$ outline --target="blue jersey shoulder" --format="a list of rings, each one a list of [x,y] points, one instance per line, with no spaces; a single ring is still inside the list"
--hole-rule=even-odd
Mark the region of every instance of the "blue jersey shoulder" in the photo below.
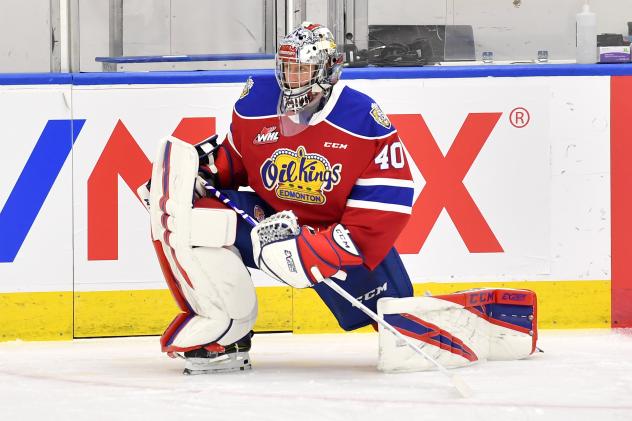
[[[280,93],[280,89],[274,77],[249,77],[239,98],[235,104],[235,111],[240,115],[246,117],[253,118],[273,115],[277,114],[278,101]]]
[[[393,133],[395,129],[387,117],[373,99],[367,95],[349,87],[345,86],[338,97],[337,101],[332,110],[326,118],[326,120],[339,127],[355,135],[370,138],[381,138]]]

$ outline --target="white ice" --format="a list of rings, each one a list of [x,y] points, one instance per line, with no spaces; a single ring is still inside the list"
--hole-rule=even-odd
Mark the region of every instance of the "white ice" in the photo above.
[[[632,420],[632,332],[591,331],[542,331],[539,345],[545,352],[520,361],[483,363],[456,371],[474,390],[475,395],[467,399],[460,398],[448,379],[439,372],[384,374],[376,370],[377,334],[316,335],[258,334],[253,339],[253,371],[215,375],[185,376],[181,374],[183,361],[170,359],[160,352],[157,337],[149,337],[76,340],[71,342],[18,342],[0,343],[0,420],[182,420],[350,420],[567,420]]]

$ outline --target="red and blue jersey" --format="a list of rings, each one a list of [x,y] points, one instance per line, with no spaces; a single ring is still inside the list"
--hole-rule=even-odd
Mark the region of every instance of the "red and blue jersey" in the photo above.
[[[231,126],[216,159],[220,185],[225,188],[249,186],[276,211],[291,210],[297,215],[300,223],[317,228],[324,228],[338,222],[343,224],[364,256],[366,266],[372,269],[385,257],[409,219],[412,207],[414,188],[404,148],[394,127],[376,103],[368,96],[341,84],[335,85],[329,99],[323,109],[314,115],[305,130],[292,136],[283,136],[277,111],[280,90],[274,78],[250,78],[234,107]]]

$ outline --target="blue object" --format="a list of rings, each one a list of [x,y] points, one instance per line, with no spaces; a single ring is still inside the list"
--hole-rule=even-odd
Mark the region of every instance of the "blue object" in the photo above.
[[[0,211],[0,263],[13,262],[67,158],[86,120],[49,120],[43,130],[4,206]]]
[[[397,329],[407,331],[406,336],[410,336],[423,342],[429,343],[449,351],[454,354],[460,355],[471,361],[476,361],[478,358],[460,339],[441,329],[420,319],[400,314],[386,314],[383,319]]]
[[[248,84],[248,93],[240,98],[235,104],[235,111],[240,115],[248,118],[269,116],[276,115],[281,91],[274,74],[270,73],[269,75],[262,75],[250,78]],[[244,93],[247,91],[245,86]]]
[[[377,313],[377,300],[384,297],[413,297],[413,286],[397,251],[393,247],[380,264],[371,272],[364,266],[342,267],[347,274],[347,279],[343,282],[332,277],[332,280],[350,294],[356,298],[375,313]],[[333,313],[342,329],[349,331],[363,327],[373,323],[372,319],[357,308],[353,307],[348,301],[325,284],[320,283],[312,287]]]
[[[259,220],[272,215],[276,212],[254,192],[243,192],[232,190],[223,190],[222,193],[232,201],[236,207],[252,217]],[[257,268],[254,261],[250,233],[253,227],[244,219],[238,217],[237,231],[235,245],[239,250],[245,265],[252,268]]]
[[[348,199],[377,202],[388,204],[393,204],[403,206],[412,207],[413,203],[414,191],[414,187],[405,187],[381,185],[372,186],[354,185]]]
[[[492,319],[501,322],[527,329],[532,330],[533,326],[532,318],[534,311],[533,305],[520,305],[500,304],[496,303],[485,306],[485,313]]]
[[[379,138],[387,136],[395,130],[386,117],[381,111],[373,99],[362,93],[345,85],[341,92],[332,111],[327,115],[326,120],[338,127],[357,135],[370,138]],[[362,116],[374,113],[374,118],[359,118],[356,116]],[[384,118],[385,125],[379,124],[377,118]]]
[[[442,78],[514,77],[563,76],[613,76],[632,75],[632,62],[622,64],[544,64],[476,66],[438,66],[389,68],[385,67],[345,68],[342,73],[342,80],[362,79],[419,79]],[[77,73],[30,73],[0,74],[0,85],[30,85],[53,84],[91,85],[144,84],[229,83],[234,82],[245,82],[249,76],[263,76],[274,78],[273,69],[257,69],[251,70],[176,71],[136,72],[119,73],[115,72]]]

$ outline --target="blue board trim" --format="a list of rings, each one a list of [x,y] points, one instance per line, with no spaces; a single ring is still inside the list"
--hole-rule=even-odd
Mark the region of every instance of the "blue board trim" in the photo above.
[[[411,67],[389,68],[368,67],[364,68],[345,68],[341,77],[346,80],[363,79],[409,79],[452,78],[509,77],[585,76],[632,76],[632,62],[623,64],[596,64],[592,65],[572,64],[493,65]],[[180,71],[157,72],[93,73],[42,73],[0,74],[0,85],[39,85],[58,84],[91,85],[148,84],[177,84],[245,82],[248,76],[273,76],[273,69],[253,70]]]
[[[531,77],[554,76],[599,76],[632,75],[632,63],[628,64],[595,64],[591,65],[575,64],[490,65],[448,66],[409,67],[389,68],[349,68],[343,70],[343,79],[402,79],[425,78],[468,78],[491,77]]]
[[[0,73],[0,85],[65,85],[72,84],[73,74],[65,73]]]
[[[16,257],[65,162],[86,120],[49,120],[41,134],[18,179],[13,187],[4,207],[0,209],[0,235],[2,239],[0,243],[0,263],[13,262]]]

